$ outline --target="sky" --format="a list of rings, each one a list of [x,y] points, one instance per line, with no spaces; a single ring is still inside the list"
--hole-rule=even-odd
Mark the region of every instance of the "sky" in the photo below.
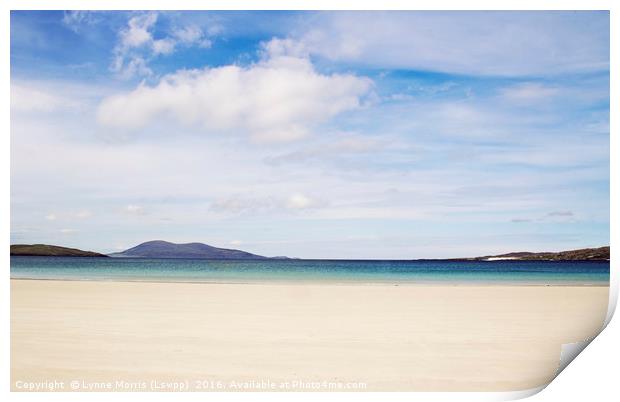
[[[310,258],[402,259],[476,256],[515,251],[551,251],[609,245],[609,12],[584,12],[163,12],[11,11],[11,243],[47,243],[103,252],[117,252],[148,240],[161,239],[176,242],[202,242],[219,247],[236,248],[263,255]]]

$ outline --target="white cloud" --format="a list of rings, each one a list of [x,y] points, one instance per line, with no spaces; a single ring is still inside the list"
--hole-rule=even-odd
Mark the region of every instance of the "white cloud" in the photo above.
[[[79,10],[73,11],[65,11],[64,13],[62,22],[70,29],[76,33],[79,33],[82,27],[86,25],[92,25],[100,22],[100,18],[97,16],[96,12],[91,11]]]
[[[316,209],[328,206],[326,201],[300,193],[294,193],[286,197],[278,196],[251,196],[237,195],[225,198],[221,198],[212,203],[210,208],[213,212],[227,215],[254,216],[262,215],[300,212],[304,210]]]
[[[559,211],[552,211],[547,213],[546,215],[535,218],[527,217],[529,218],[515,218],[511,219],[511,223],[530,223],[551,221],[554,222],[570,222],[574,221],[575,214],[569,210],[561,210]]]
[[[119,32],[119,42],[114,49],[114,59],[110,69],[118,74],[122,78],[128,79],[137,76],[147,76],[152,75],[152,71],[148,66],[148,62],[152,57],[171,55],[179,45],[186,46],[197,46],[203,48],[211,48],[212,42],[199,26],[193,25],[173,29],[167,37],[155,38],[153,32],[158,19],[158,13],[150,12],[135,16],[129,19],[127,26]]]
[[[173,31],[174,36],[178,38],[181,42],[190,42],[188,43],[194,42],[200,39],[203,35],[202,30],[198,26],[192,25],[182,28],[178,28]]]
[[[325,161],[358,154],[366,154],[373,152],[382,151],[388,144],[388,140],[346,133],[330,133],[329,137],[325,140],[311,145],[304,144],[300,149],[274,156],[269,156],[265,158],[265,162],[270,165],[279,165],[285,163],[303,163],[314,160],[319,161]],[[336,139],[337,136],[341,137]]]
[[[280,42],[272,44],[281,47],[300,49],[331,60],[385,68],[401,68],[481,75],[531,75],[604,70],[609,68],[609,12],[381,12],[333,12],[314,15],[306,30],[300,29],[290,37],[299,43]]]
[[[168,55],[174,52],[175,43],[172,39],[167,38],[165,39],[154,40],[152,44],[153,52],[156,55]]]
[[[207,28],[207,32],[206,32],[208,36],[215,36],[221,34],[224,30],[224,26],[220,24],[211,22]]]
[[[121,47],[128,48],[138,47],[150,43],[153,39],[150,30],[157,20],[157,13],[148,13],[133,17],[128,22],[128,26],[120,32]]]
[[[243,244],[243,242],[239,240],[233,240],[229,242],[231,244],[229,245],[235,246],[239,246]]]
[[[73,234],[78,232],[78,230],[74,229],[66,228],[62,228],[64,229],[60,229],[60,233],[63,234]]]
[[[278,38],[274,38],[269,41],[261,43],[261,51],[264,57],[269,58],[284,56],[287,56],[305,58],[309,56],[309,50],[304,42],[295,40],[288,38],[284,39]]]
[[[368,79],[349,74],[337,74],[325,75],[317,72],[308,59],[281,55],[264,59],[247,67],[233,65],[199,70],[181,71],[165,76],[154,86],[141,85],[131,92],[105,98],[98,109],[98,121],[105,126],[130,129],[143,128],[161,116],[171,117],[180,123],[188,126],[199,125],[207,131],[240,131],[249,133],[253,139],[261,141],[290,141],[304,137],[311,128],[343,112],[359,108],[362,103],[362,97],[369,93],[373,83]]]
[[[112,67],[112,70],[118,73],[121,78],[127,79],[131,78],[135,76],[149,76],[153,74],[152,70],[148,66],[146,61],[142,57],[138,56],[132,56],[127,62],[124,57],[117,56]]]
[[[502,89],[500,92],[503,97],[509,100],[519,102],[528,102],[548,99],[557,96],[560,92],[558,88],[533,82],[528,82],[515,85]]]
[[[75,106],[75,103],[68,99],[38,88],[23,86],[19,84],[11,83],[11,110],[17,112],[52,112],[62,108],[71,107]]]
[[[130,18],[126,27],[119,32],[119,42],[114,49],[114,59],[110,69],[123,78],[130,78],[136,75],[150,75],[152,72],[148,67],[140,48],[153,48],[152,52],[158,55],[157,51],[166,46],[158,40],[155,46],[151,30],[157,20],[157,13],[146,13]]]
[[[270,213],[277,209],[279,202],[276,198],[263,196],[262,197],[250,196],[235,195],[233,196],[217,198],[210,206],[210,210],[216,213],[230,214],[235,215],[254,215]]]
[[[57,216],[53,213],[51,213],[45,216],[45,218],[46,220],[51,221],[55,221],[57,218]]]
[[[317,199],[311,198],[305,195],[300,193],[296,193],[288,197],[286,205],[289,209],[299,210],[315,208],[322,206],[324,203]]]
[[[213,29],[209,29],[206,35],[203,31],[199,26],[194,25],[190,25],[185,27],[176,29],[172,31],[172,35],[179,42],[186,45],[197,45],[203,48],[208,48],[212,46],[212,41],[206,37],[207,35],[212,36],[216,35],[219,31]]]

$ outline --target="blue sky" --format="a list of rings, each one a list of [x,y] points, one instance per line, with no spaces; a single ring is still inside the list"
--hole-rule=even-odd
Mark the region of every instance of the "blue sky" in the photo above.
[[[559,250],[609,244],[609,14],[605,12],[94,12],[24,11],[11,14],[11,243],[52,243],[111,253],[154,238],[178,242],[199,241],[222,247],[234,247],[265,255],[286,255],[309,258],[418,258],[470,256],[521,250]]]

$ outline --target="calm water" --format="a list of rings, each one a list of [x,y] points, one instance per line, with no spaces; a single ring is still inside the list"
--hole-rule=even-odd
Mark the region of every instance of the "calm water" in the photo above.
[[[537,284],[607,284],[609,280],[609,262],[494,261],[490,262],[418,261],[366,261],[344,260],[257,260],[253,261],[184,259],[89,258],[37,257],[11,257],[10,278],[94,280],[127,280],[243,283],[256,282],[297,282],[301,281],[347,283],[494,283]]]

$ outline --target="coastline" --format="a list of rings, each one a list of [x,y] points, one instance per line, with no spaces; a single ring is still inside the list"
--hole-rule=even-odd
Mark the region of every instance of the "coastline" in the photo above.
[[[19,391],[15,382],[48,380],[93,382],[157,380],[164,383],[208,380],[229,384],[233,381],[332,381],[365,383],[367,391],[511,391],[537,387],[551,381],[558,367],[561,345],[591,338],[599,332],[607,311],[608,286],[544,286],[416,284],[329,284],[199,283],[39,280],[11,279],[11,390]],[[222,390],[263,390],[251,388]]]
[[[510,280],[496,281],[476,281],[472,280],[464,281],[424,281],[414,280],[397,282],[393,281],[338,281],[330,279],[320,280],[303,279],[299,280],[254,280],[245,282],[209,280],[200,281],[196,280],[175,280],[171,278],[160,279],[126,278],[63,278],[10,277],[10,281],[43,281],[76,282],[102,282],[125,283],[153,283],[223,285],[292,286],[358,286],[431,287],[514,287],[609,287],[609,282],[600,281],[596,283],[570,282],[566,281],[549,283],[542,282]]]

